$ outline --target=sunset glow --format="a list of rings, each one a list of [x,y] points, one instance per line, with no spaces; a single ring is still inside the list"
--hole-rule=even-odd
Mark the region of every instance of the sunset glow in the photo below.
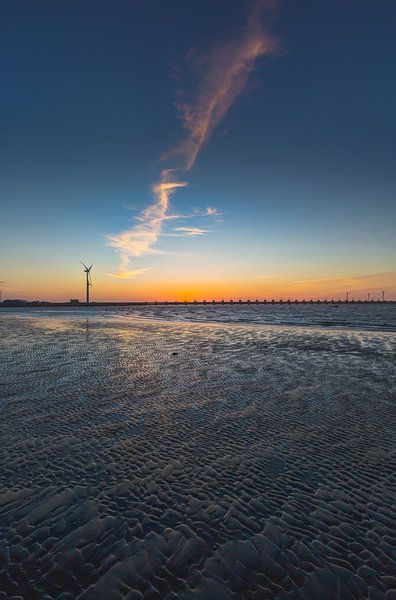
[[[91,298],[97,301],[240,299],[329,299],[333,297],[379,298],[396,299],[395,202],[395,174],[390,143],[394,108],[386,87],[391,78],[383,76],[394,63],[394,50],[382,8],[377,15],[383,31],[377,38],[375,57],[364,41],[371,38],[372,13],[362,14],[362,38],[354,30],[354,11],[347,11],[340,25],[335,8],[284,6],[276,1],[262,0],[232,4],[199,3],[187,6],[170,2],[167,14],[148,3],[115,8],[113,25],[106,10],[96,12],[94,27],[78,7],[67,6],[62,21],[54,25],[44,9],[23,15],[10,9],[16,40],[5,31],[2,42],[21,47],[10,72],[17,74],[6,85],[4,142],[8,145],[2,161],[1,275],[3,298],[55,300],[84,299],[84,275],[79,261],[93,262]],[[32,32],[31,48],[27,48],[20,23],[28,22]],[[336,24],[344,45],[333,38],[331,23]],[[211,25],[200,29],[193,25],[204,17]],[[61,66],[54,74],[51,55]],[[73,37],[73,49],[64,41]]]
[[[0,459],[2,546],[0,599],[109,600],[286,600],[396,599],[394,561],[396,518],[393,493],[396,371],[396,214],[395,121],[396,1],[199,0],[8,0],[2,4],[0,27],[1,62],[0,259]]]

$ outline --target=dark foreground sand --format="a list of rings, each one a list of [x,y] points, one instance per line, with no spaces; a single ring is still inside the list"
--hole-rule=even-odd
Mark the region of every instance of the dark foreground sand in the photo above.
[[[395,428],[396,422],[395,334],[254,326],[163,323],[137,321],[32,319],[3,316],[1,322],[0,566],[0,598],[47,599],[194,599],[209,600],[285,598],[315,600],[396,598]]]

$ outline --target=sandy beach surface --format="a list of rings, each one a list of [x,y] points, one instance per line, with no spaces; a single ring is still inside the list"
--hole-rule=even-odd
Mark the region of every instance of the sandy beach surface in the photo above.
[[[21,315],[0,314],[0,537],[0,599],[171,600],[306,599],[396,599],[396,403],[395,332],[239,323],[202,323],[91,316]]]

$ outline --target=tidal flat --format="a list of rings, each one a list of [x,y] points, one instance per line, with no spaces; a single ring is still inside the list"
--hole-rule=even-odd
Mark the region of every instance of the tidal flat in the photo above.
[[[396,598],[396,367],[396,334],[391,331],[237,323],[195,322],[89,313],[22,313],[0,313],[0,599],[112,600],[236,600],[293,599],[316,600]]]

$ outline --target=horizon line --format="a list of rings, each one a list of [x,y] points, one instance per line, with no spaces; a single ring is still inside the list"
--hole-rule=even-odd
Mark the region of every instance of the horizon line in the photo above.
[[[41,305],[64,306],[102,306],[151,305],[195,305],[228,304],[232,305],[245,304],[379,304],[395,303],[396,299],[364,298],[353,298],[349,299],[336,297],[317,298],[302,298],[304,299],[275,297],[271,298],[239,298],[235,300],[231,298],[227,300],[223,298],[184,300],[121,300],[95,301],[85,302],[78,299],[71,299],[67,301],[36,300],[12,299],[5,299],[0,303],[0,307],[6,308],[12,306]]]

